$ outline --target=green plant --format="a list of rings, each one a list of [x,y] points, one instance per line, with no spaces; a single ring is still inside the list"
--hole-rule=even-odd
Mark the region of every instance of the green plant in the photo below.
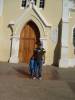
[[[41,54],[44,55],[46,51],[45,50],[44,48],[41,48]]]

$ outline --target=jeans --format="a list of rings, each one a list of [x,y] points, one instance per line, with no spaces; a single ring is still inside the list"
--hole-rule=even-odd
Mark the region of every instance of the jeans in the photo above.
[[[42,76],[41,73],[42,75],[42,61],[40,59],[37,64],[37,76],[38,78]]]
[[[37,78],[41,77],[42,67],[42,60],[31,59],[30,61],[29,68],[30,75],[33,77],[37,77]]]

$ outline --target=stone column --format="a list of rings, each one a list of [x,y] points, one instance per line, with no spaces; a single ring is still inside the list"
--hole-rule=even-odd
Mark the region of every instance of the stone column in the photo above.
[[[62,31],[61,44],[61,58],[59,63],[59,67],[68,67],[68,33],[69,35],[68,29],[69,31],[68,27],[69,23],[68,19],[69,15],[69,1],[67,0],[63,0],[63,6],[62,19]]]
[[[11,56],[9,62],[12,63],[18,63],[18,57],[19,45],[19,38],[14,36],[11,38],[13,38],[12,41],[12,49]]]
[[[69,17],[69,9],[73,7],[73,2],[68,0],[63,0],[63,10],[62,14],[63,12],[62,18],[62,22],[63,20],[62,25],[62,37],[61,41],[62,45],[61,50],[61,57],[59,65],[59,67],[65,67],[63,68],[73,67],[75,63],[74,64],[75,60],[74,62],[75,59],[70,58],[69,59],[68,54],[69,47],[68,40],[69,35],[68,37],[69,33],[69,19],[68,21]]]

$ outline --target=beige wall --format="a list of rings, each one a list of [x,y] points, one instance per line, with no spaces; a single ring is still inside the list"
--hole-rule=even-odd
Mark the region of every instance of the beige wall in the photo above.
[[[73,41],[73,35],[72,31],[74,26],[75,26],[75,10],[71,10],[70,12],[69,25],[69,38],[68,43],[69,41],[69,57],[71,58],[75,58],[74,50]]]
[[[8,0],[3,0],[5,1],[4,4],[4,10],[3,14],[4,18],[3,21],[4,19],[4,31],[8,32],[8,30],[7,26],[9,23],[9,22],[18,18],[18,16],[20,16],[24,10],[21,10],[20,7],[20,1],[22,0],[10,0],[12,1]],[[7,33],[6,32],[6,34],[7,34]]]
[[[3,16],[0,16],[0,61],[7,61],[9,52],[8,51],[8,47],[9,47],[8,43],[7,39],[8,41],[7,35],[5,35],[3,28],[4,26],[3,21],[4,23]]]
[[[2,18],[0,18],[0,23],[1,21],[0,26],[2,26],[2,20],[1,20],[3,18],[3,25],[2,30],[3,28],[3,33],[0,34],[3,38],[4,36],[4,39],[2,39],[2,43],[1,44],[3,45],[2,49],[0,45],[0,60],[3,61],[7,61],[9,59],[10,49],[10,38],[11,32],[9,28],[7,27],[10,22],[10,21],[14,21],[18,19],[22,14],[25,10],[24,8],[24,10],[20,8],[21,3],[20,1],[22,0],[4,0],[3,16]],[[49,24],[51,24],[53,28],[54,27],[57,26],[61,18],[62,12],[62,0],[45,0],[45,8],[43,10],[39,9],[42,14]],[[50,58],[52,63],[53,50],[52,47],[54,45],[50,44],[52,45],[48,46],[50,51],[48,52],[47,56],[51,54]],[[49,32],[46,34],[49,34],[50,31],[46,31]],[[49,38],[48,41],[49,42],[50,42]],[[49,63],[49,58],[48,61]]]
[[[3,27],[2,28],[3,24],[3,16],[0,16],[0,35],[2,33]]]
[[[20,2],[19,1],[21,0],[10,0],[12,1],[8,0],[4,0],[3,13],[3,25],[2,29],[3,27],[3,32],[1,34],[1,43],[3,46],[2,48],[0,45],[0,61],[8,61],[10,53],[10,38],[11,32],[9,28],[8,27],[9,22],[15,19],[17,19],[18,16],[20,16],[20,14],[24,11],[20,10]]]
[[[62,14],[62,0],[45,0],[45,8],[43,12],[42,10],[43,15],[45,16],[46,20],[54,26],[58,25],[59,22],[61,18]]]

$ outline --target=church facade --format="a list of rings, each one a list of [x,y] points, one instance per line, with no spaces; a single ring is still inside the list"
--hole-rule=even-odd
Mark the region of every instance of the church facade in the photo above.
[[[38,45],[37,43],[40,39],[43,48],[44,48],[46,52],[45,55],[45,65],[55,65],[61,67],[68,67],[73,66],[75,65],[74,60],[75,60],[74,37],[75,36],[74,33],[75,33],[74,28],[75,27],[74,23],[75,14],[74,7],[73,3],[74,4],[73,0],[10,0],[0,0],[0,61],[5,61],[11,63],[27,63],[28,65],[31,56],[32,56],[34,48]]]
[[[71,67],[75,66],[75,0],[63,0],[63,5],[62,9],[63,7],[62,16],[62,36],[61,41],[62,45],[61,50],[61,55],[60,64],[58,64],[62,67]]]

